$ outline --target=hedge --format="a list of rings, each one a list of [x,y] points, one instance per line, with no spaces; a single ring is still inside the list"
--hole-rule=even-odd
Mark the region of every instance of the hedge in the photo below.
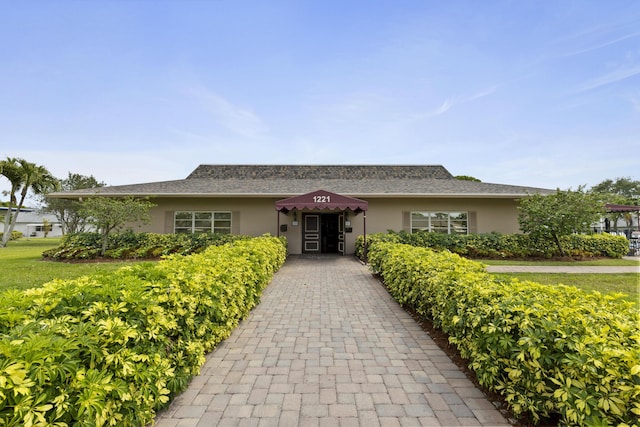
[[[19,231],[14,231],[16,230],[12,231],[11,236],[9,240],[17,240],[23,237],[23,233]],[[0,239],[2,238],[4,233],[2,232],[0,232]]]
[[[407,244],[418,247],[448,250],[453,253],[473,258],[498,258],[551,257],[560,255],[557,247],[546,242],[538,241],[525,234],[512,234],[488,233],[463,235],[459,234],[447,234],[431,232],[406,233],[389,231],[388,233],[379,233],[366,236],[369,244],[381,240]],[[605,257],[620,258],[629,252],[629,241],[623,236],[618,236],[607,234],[581,235],[576,234],[559,238],[568,256],[581,257]],[[356,255],[363,258],[363,236],[359,236],[356,241]]]
[[[200,252],[212,245],[221,245],[238,240],[249,239],[249,236],[224,234],[203,233],[195,234],[172,234],[138,233],[129,231],[120,233],[109,234],[105,257],[115,259],[141,259],[156,258],[167,255],[174,254],[187,255]],[[100,257],[102,246],[102,237],[99,233],[91,232],[69,234],[64,236],[59,246],[44,252],[43,256],[48,259],[57,260],[76,260],[95,259]]]
[[[574,287],[544,285],[515,279],[501,280],[486,272],[484,265],[445,251],[437,251],[389,242],[373,242],[369,248],[369,259],[372,270],[379,273],[392,296],[401,304],[412,308],[419,315],[432,320],[435,326],[443,330],[474,372],[481,385],[503,395],[515,415],[528,414],[536,420],[559,416],[563,425],[640,425],[640,316],[634,304],[615,297],[581,291]]]
[[[262,291],[286,258],[285,240],[266,236],[212,247],[191,256],[172,255],[157,263],[143,263],[125,267],[109,275],[52,281],[41,288],[24,291],[7,291],[0,296],[0,426],[34,426],[38,425],[75,426],[143,426],[153,421],[156,411],[166,406],[172,396],[184,389],[193,375],[197,374],[208,352],[225,339],[258,302]]]

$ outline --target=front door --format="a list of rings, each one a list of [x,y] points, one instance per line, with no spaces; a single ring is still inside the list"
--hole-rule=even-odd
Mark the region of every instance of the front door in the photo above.
[[[303,253],[337,253],[344,254],[344,215],[340,213],[307,213],[303,215]]]
[[[320,214],[303,214],[303,253],[321,253],[320,237],[321,227]]]

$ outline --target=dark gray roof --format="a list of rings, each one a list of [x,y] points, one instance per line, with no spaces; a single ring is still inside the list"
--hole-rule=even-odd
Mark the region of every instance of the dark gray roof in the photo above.
[[[281,178],[290,179],[309,179],[313,180],[332,179],[376,179],[380,180],[393,179],[450,179],[455,178],[441,165],[423,165],[419,166],[401,165],[370,166],[366,165],[199,165],[186,179],[198,178],[217,179],[263,179],[268,180]]]
[[[169,197],[212,197],[216,196],[257,197],[270,197],[281,198],[322,190],[357,197],[520,197],[535,193],[549,193],[553,190],[537,188],[457,180],[442,166],[346,165],[321,166],[317,165],[200,165],[185,179],[179,180],[104,187],[95,189],[50,194],[55,197],[106,195],[123,195]]]

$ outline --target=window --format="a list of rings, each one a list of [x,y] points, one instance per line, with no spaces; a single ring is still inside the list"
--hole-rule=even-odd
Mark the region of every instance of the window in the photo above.
[[[468,212],[411,212],[411,232],[414,233],[421,231],[436,232],[447,234],[468,234]]]
[[[231,234],[231,212],[215,212],[197,211],[193,212],[182,211],[175,212],[174,223],[174,233],[204,233],[208,232],[220,234]]]

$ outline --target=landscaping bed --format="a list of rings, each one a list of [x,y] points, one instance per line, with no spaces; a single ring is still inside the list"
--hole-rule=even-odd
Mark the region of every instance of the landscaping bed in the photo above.
[[[515,280],[500,280],[487,273],[482,265],[447,252],[440,252],[393,243],[377,242],[370,246],[369,258],[373,271],[380,274],[393,298],[445,333],[482,387],[501,395],[514,415],[537,423],[558,419],[562,424],[579,425],[638,425],[640,414],[640,316],[632,304],[618,299],[563,286],[554,287]]]
[[[366,236],[367,246],[379,241],[401,243],[413,246],[449,251],[470,258],[498,259],[539,260],[559,259],[566,260],[582,260],[602,258],[621,258],[626,255],[629,249],[629,241],[623,236],[616,236],[608,234],[585,235],[577,234],[559,237],[566,253],[563,257],[556,247],[544,241],[537,240],[525,234],[504,234],[496,233],[470,234],[447,234],[432,232],[424,232],[412,233],[390,231],[386,233],[377,233]],[[364,260],[364,236],[359,236],[356,241],[356,255]]]
[[[87,232],[67,235],[63,237],[58,247],[43,252],[43,259],[57,261],[78,262],[90,260],[106,261],[111,260],[143,260],[158,259],[163,256],[174,254],[187,255],[201,252],[211,246],[217,246],[240,240],[249,239],[249,236],[211,233],[185,234],[136,233],[128,231],[120,233],[113,233],[108,236],[105,254],[101,256],[102,246],[102,236],[98,233]]]
[[[498,393],[487,388],[479,383],[474,371],[469,368],[467,361],[461,355],[459,350],[449,340],[449,335],[445,333],[440,329],[434,326],[431,320],[421,316],[408,306],[404,306],[405,311],[412,316],[416,322],[429,336],[433,341],[467,377],[477,387],[484,393],[487,398],[509,421],[513,426],[520,427],[532,427],[557,426],[559,420],[557,416],[553,418],[540,419],[537,423],[531,418],[524,414],[514,415],[504,397]],[[378,277],[383,285],[385,284],[378,275]]]
[[[39,288],[22,291],[6,291],[0,294],[0,425],[13,426],[49,425],[142,426],[153,421],[156,411],[166,406],[170,399],[185,388],[204,362],[204,356],[229,334],[259,301],[261,293],[286,258],[286,241],[271,237],[258,237],[210,247],[190,256],[171,255],[157,263],[142,263],[124,267],[109,275],[89,276],[66,280],[55,280]]]

